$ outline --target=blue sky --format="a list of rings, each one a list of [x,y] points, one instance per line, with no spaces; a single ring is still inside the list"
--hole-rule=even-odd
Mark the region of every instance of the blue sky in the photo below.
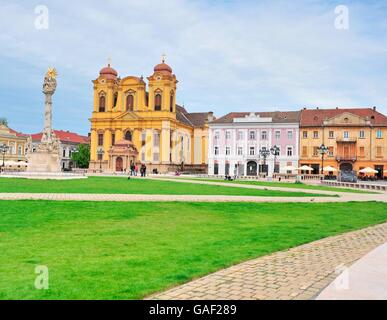
[[[387,1],[324,1],[320,0],[268,1],[173,0],[47,1],[0,0],[0,97],[0,117],[8,118],[9,125],[17,130],[29,133],[40,131],[43,125],[43,98],[41,87],[45,71],[50,66],[55,66],[59,72],[57,92],[54,97],[54,127],[86,134],[90,129],[89,119],[92,108],[92,81],[110,57],[113,65],[121,77],[129,75],[149,76],[164,51],[167,55],[167,61],[179,80],[177,100],[191,112],[214,111],[217,117],[231,111],[297,110],[303,107],[344,107],[377,106],[378,110],[387,113]],[[336,16],[334,12],[336,5],[346,5],[349,10],[349,30],[337,30],[334,26]],[[34,24],[37,16],[34,11],[37,5],[46,5],[49,11],[49,30],[37,30]]]

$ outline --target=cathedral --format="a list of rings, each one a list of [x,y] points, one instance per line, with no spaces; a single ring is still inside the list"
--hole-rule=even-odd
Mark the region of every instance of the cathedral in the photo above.
[[[129,76],[120,78],[116,70],[109,65],[100,70],[99,77],[93,81],[94,87],[94,105],[91,120],[91,151],[90,171],[118,172],[129,171],[131,164],[137,165],[146,164],[148,172],[155,170],[159,172],[173,172],[177,170],[196,172],[205,172],[207,167],[208,131],[208,122],[213,120],[213,112],[199,113],[190,113],[183,107],[176,104],[177,90],[178,81],[172,69],[163,58],[160,64],[155,65],[153,74],[147,77],[148,86],[143,77]]]

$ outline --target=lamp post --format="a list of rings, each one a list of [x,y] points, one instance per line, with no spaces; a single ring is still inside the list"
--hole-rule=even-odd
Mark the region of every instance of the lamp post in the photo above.
[[[270,150],[271,154],[274,155],[274,173],[279,173],[276,170],[276,157],[279,156],[280,148],[276,145],[274,145]]]
[[[71,168],[68,168],[72,170],[72,160],[73,156],[71,155],[78,153],[79,151],[77,147],[73,146],[72,148],[71,146],[70,153],[71,151],[70,156],[70,165],[69,167]],[[76,165],[77,167],[77,163],[75,160]]]
[[[264,162],[263,164],[266,168],[266,159],[270,154],[270,150],[269,150],[264,147],[262,147],[259,151],[260,156],[263,157]]]
[[[100,170],[102,173],[102,160],[104,153],[104,151],[102,147],[101,147],[97,149],[97,154],[100,161]]]
[[[2,167],[4,170],[5,164],[5,155],[8,151],[9,149],[9,145],[8,147],[5,143],[2,145],[0,145],[0,154],[1,152],[3,156],[3,160]]]
[[[321,144],[318,148],[318,152],[321,154],[322,160],[321,174],[323,175],[324,173],[324,156],[328,151],[329,150],[328,147],[327,147],[323,144]]]

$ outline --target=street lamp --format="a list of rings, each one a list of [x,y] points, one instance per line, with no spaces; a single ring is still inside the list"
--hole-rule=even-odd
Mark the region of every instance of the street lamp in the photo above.
[[[276,170],[276,157],[279,156],[280,152],[280,148],[276,145],[274,145],[270,150],[271,154],[274,155],[274,173],[279,173]]]
[[[3,161],[2,166],[4,170],[5,164],[5,155],[8,151],[9,149],[9,145],[8,147],[5,143],[2,145],[0,145],[0,153],[2,153],[3,157]]]
[[[78,148],[74,146],[72,146],[70,150],[70,164],[69,169],[73,170],[72,169],[72,162],[73,154],[75,154],[79,152]],[[77,163],[75,160],[76,165],[77,167]]]
[[[101,147],[97,149],[97,154],[100,161],[100,170],[102,173],[102,160],[104,153],[104,151],[102,147]]]
[[[259,152],[260,156],[263,157],[264,162],[263,165],[266,170],[266,159],[270,154],[270,150],[266,149],[266,147],[264,147],[260,149]]]
[[[317,148],[319,153],[321,154],[322,160],[322,164],[321,173],[323,176],[324,172],[324,156],[328,151],[329,150],[328,147],[327,148],[324,144],[320,144],[322,145]]]

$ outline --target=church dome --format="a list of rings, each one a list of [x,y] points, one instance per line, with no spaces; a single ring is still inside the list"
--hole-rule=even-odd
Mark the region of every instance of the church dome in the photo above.
[[[100,72],[100,76],[104,77],[105,79],[112,80],[116,80],[118,75],[117,71],[110,66],[110,64],[108,64],[108,66],[101,69]]]
[[[154,67],[154,72],[158,72],[167,73],[171,74],[172,72],[172,68],[163,61],[163,62],[159,64]]]

